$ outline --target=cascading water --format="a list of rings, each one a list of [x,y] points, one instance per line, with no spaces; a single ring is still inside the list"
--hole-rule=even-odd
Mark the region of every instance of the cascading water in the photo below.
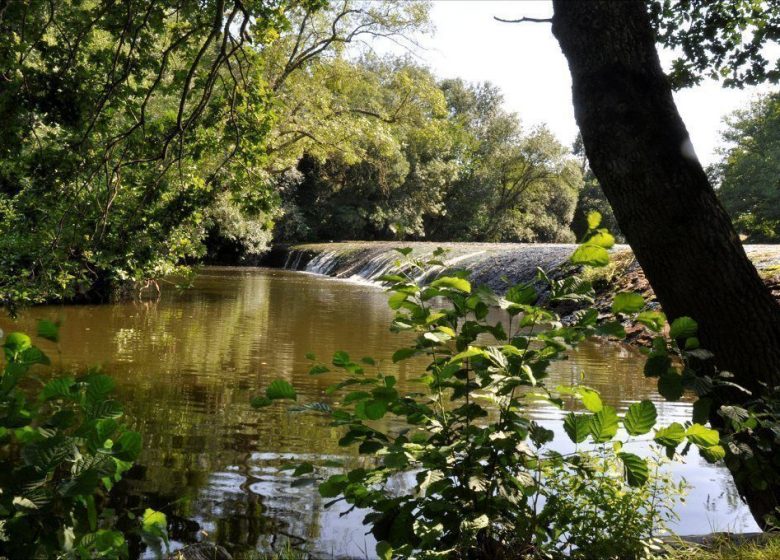
[[[504,244],[448,243],[442,245],[447,251],[443,258],[444,266],[416,274],[418,281],[431,280],[447,269],[460,268],[470,270],[475,279],[499,291],[506,287],[505,277],[509,282],[528,281],[534,278],[537,267],[551,270],[565,262],[575,246],[558,244]],[[398,243],[378,242],[312,244],[290,247],[284,262],[284,268],[361,282],[377,282],[380,277],[394,269],[400,256],[395,249],[408,246],[413,248],[416,256],[423,258],[430,257],[440,244],[430,243]]]

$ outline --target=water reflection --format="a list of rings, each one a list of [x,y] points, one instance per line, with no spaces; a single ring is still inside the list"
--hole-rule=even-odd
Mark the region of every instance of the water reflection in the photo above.
[[[56,363],[71,371],[98,364],[117,379],[119,394],[135,427],[144,434],[145,451],[128,478],[122,499],[164,510],[172,521],[172,536],[179,543],[205,539],[220,543],[237,555],[261,548],[306,542],[309,549],[321,556],[372,557],[373,541],[364,535],[360,513],[343,516],[338,506],[325,510],[314,485],[295,487],[276,469],[292,456],[325,455],[344,458],[346,451],[338,446],[339,432],[329,429],[319,417],[298,415],[276,407],[260,414],[248,407],[248,399],[275,377],[291,380],[305,400],[327,398],[323,390],[336,378],[328,376],[308,377],[307,351],[325,358],[341,348],[355,357],[370,355],[382,360],[382,367],[396,375],[401,385],[413,375],[414,362],[394,367],[389,358],[402,340],[387,331],[391,314],[382,291],[373,287],[280,270],[204,268],[198,277],[195,288],[181,293],[168,289],[158,303],[128,303],[100,306],[52,306],[29,309],[15,325],[8,320],[0,321],[3,330],[33,330],[38,318],[60,319],[64,322],[59,352],[53,345],[42,344]],[[587,343],[553,367],[551,385],[584,381],[600,390],[605,401],[621,409],[644,397],[655,401],[665,422],[690,418],[689,404],[663,402],[654,391],[653,381],[642,378],[642,355],[621,345]],[[733,489],[726,472],[706,465],[698,457],[689,457],[688,463],[675,467],[694,487],[681,513],[680,533],[706,533],[712,529],[753,530],[755,525]],[[534,414],[547,425],[558,428],[558,411],[540,406]]]

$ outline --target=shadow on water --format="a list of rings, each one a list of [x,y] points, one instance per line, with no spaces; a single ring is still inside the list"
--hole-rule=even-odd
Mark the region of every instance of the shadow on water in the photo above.
[[[360,511],[342,517],[343,505],[325,509],[314,485],[294,487],[278,467],[295,459],[331,457],[359,461],[353,453],[338,446],[339,432],[326,426],[321,417],[291,413],[279,405],[258,414],[247,402],[275,377],[294,382],[303,401],[326,399],[325,388],[337,378],[328,375],[308,377],[307,351],[327,360],[334,350],[343,349],[355,357],[369,355],[382,360],[383,370],[398,377],[400,386],[413,376],[415,362],[393,365],[389,357],[405,340],[388,331],[391,315],[384,292],[374,287],[281,270],[209,267],[201,270],[194,288],[183,292],[165,291],[160,301],[96,306],[51,306],[29,309],[18,321],[0,320],[2,330],[32,330],[39,318],[62,319],[61,354],[54,345],[40,344],[67,371],[98,364],[114,377],[129,420],[144,435],[144,451],[116,499],[135,505],[160,509],[169,515],[171,535],[177,544],[203,540],[218,542],[234,553],[301,544],[321,556],[356,557],[373,556],[373,541],[365,534]],[[655,393],[653,381],[642,378],[643,355],[622,345],[588,342],[553,367],[551,385],[583,381],[601,391],[604,400],[620,410],[645,397],[655,401],[664,422],[690,418],[689,403],[666,403]],[[714,530],[754,530],[755,525],[733,489],[727,472],[692,456],[674,470],[693,485],[676,530],[683,534],[705,533]],[[542,406],[532,412],[536,419],[560,433],[559,412]]]

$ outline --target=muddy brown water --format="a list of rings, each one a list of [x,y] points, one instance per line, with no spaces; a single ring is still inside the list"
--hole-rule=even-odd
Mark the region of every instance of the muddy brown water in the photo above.
[[[355,358],[372,356],[383,361],[384,371],[392,371],[402,383],[416,374],[413,363],[394,366],[389,357],[404,342],[387,330],[392,313],[386,304],[386,294],[375,286],[276,269],[207,267],[200,270],[193,288],[180,292],[168,287],[158,300],[93,306],[46,306],[27,309],[18,320],[0,319],[0,329],[33,332],[38,318],[60,319],[63,323],[59,348],[43,340],[40,345],[62,369],[77,371],[97,364],[116,379],[118,396],[125,406],[128,423],[144,435],[144,452],[123,486],[123,499],[135,505],[155,507],[168,513],[174,545],[201,540],[219,543],[235,554],[284,546],[288,541],[324,557],[373,557],[373,540],[365,534],[360,511],[341,517],[342,508],[325,509],[315,486],[291,486],[291,475],[278,467],[291,460],[332,458],[354,460],[354,454],[338,446],[339,430],[329,428],[321,417],[291,413],[280,405],[260,413],[250,408],[249,399],[277,377],[294,382],[302,401],[320,400],[334,376],[308,376],[308,351],[325,358],[342,349]],[[587,342],[571,353],[568,360],[553,364],[550,385],[583,381],[601,391],[603,400],[622,411],[632,402],[646,398],[655,402],[663,423],[690,419],[690,403],[665,403],[654,390],[654,382],[642,377],[643,356],[636,350],[612,343]],[[694,455],[672,467],[675,476],[684,478],[692,485],[675,528],[679,534],[704,534],[714,530],[751,531],[757,529],[746,508],[741,504],[724,468],[710,466]],[[556,445],[566,448],[557,410],[541,406],[531,412],[536,419],[557,432]]]

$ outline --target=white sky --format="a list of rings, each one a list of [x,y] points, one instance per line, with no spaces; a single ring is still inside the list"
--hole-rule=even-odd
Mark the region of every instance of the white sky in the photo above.
[[[471,82],[489,81],[502,89],[507,109],[517,113],[526,127],[545,122],[564,144],[571,145],[577,133],[571,101],[571,85],[567,64],[548,23],[505,24],[493,20],[493,16],[516,19],[523,16],[549,17],[553,11],[549,0],[490,1],[481,0],[434,0],[432,14],[436,32],[422,41],[426,49],[417,54],[441,78],[459,77]],[[714,81],[675,94],[677,105],[686,124],[697,153],[705,165],[717,160],[715,150],[719,144],[723,117],[746,104],[760,91],[768,91],[768,87],[735,90],[725,89]]]

